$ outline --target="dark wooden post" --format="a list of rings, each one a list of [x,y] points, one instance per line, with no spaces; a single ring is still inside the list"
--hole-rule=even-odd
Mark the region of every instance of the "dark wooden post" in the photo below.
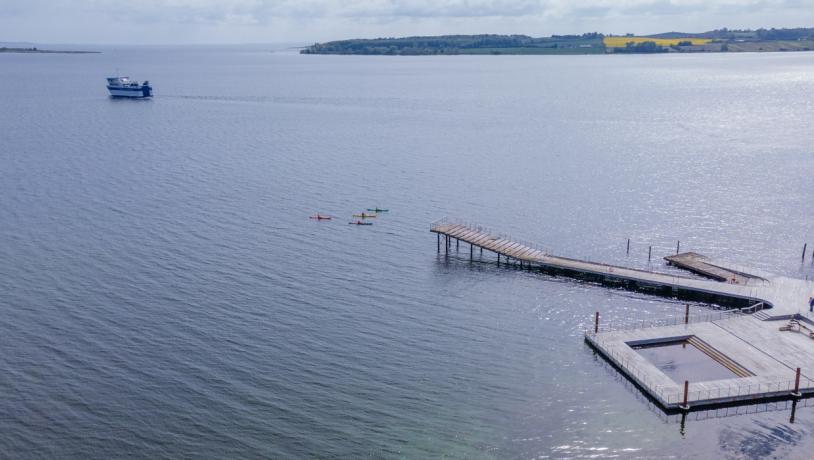
[[[449,250],[449,236],[447,235],[445,235],[445,254],[449,255],[448,254]]]
[[[440,253],[440,233],[437,233],[437,252]]]
[[[797,405],[797,401],[796,399],[792,401],[792,404],[791,412],[790,416],[789,423],[793,424],[795,422],[795,418]]]
[[[802,253],[802,260],[806,259],[805,258],[806,251],[807,247],[807,243],[804,243],[804,245]]]
[[[460,240],[456,238],[456,251],[460,250],[459,249],[459,244]]]
[[[629,255],[630,247],[630,240],[628,237],[627,241],[627,245],[626,254]]]
[[[652,261],[651,260],[652,250],[652,246],[649,246],[648,255],[648,262]]]
[[[685,380],[684,385],[683,409],[687,409],[689,408],[688,403],[688,382],[689,381]]]
[[[597,310],[595,313],[595,333],[598,333],[599,327],[599,320],[600,318],[599,313]]]
[[[801,372],[801,368],[796,368],[795,386],[794,391],[792,394],[795,396],[800,396],[799,387]]]
[[[500,253],[497,253],[497,264],[499,267],[500,261]]]
[[[470,242],[470,261],[473,260],[473,246]]]
[[[680,253],[679,252],[680,248],[680,240],[677,241],[676,254]]]
[[[690,309],[689,304],[685,304],[685,317],[684,319],[685,325],[688,324],[689,318],[689,311]]]

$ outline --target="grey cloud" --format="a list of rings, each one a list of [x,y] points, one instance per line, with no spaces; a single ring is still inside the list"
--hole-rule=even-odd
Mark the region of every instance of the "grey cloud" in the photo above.
[[[704,30],[717,27],[753,27],[814,26],[814,0],[140,0],[133,2],[114,0],[3,0],[4,15],[0,15],[0,39],[35,41],[107,41],[128,42],[148,40],[161,43],[266,41],[317,40],[352,37],[458,33],[525,33],[538,35],[554,33],[577,33],[587,31],[649,33],[677,29]]]

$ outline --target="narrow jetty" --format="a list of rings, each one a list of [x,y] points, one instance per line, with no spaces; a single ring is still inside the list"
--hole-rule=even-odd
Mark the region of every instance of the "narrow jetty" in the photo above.
[[[706,256],[693,252],[688,252],[679,254],[667,256],[663,258],[670,264],[675,266],[721,282],[729,282],[737,284],[742,284],[747,279],[755,279],[766,280],[761,277],[714,264]]]
[[[799,397],[805,394],[814,394],[814,315],[809,310],[808,300],[814,295],[814,282],[755,272],[721,262],[714,262],[702,255],[690,252],[664,257],[668,263],[703,276],[707,279],[630,268],[552,255],[537,245],[524,242],[465,221],[445,218],[432,223],[430,231],[437,235],[437,251],[449,255],[453,242],[459,254],[461,241],[468,245],[470,260],[474,260],[474,250],[487,250],[497,255],[497,263],[516,264],[523,268],[596,281],[673,297],[695,298],[740,308],[691,315],[688,307],[684,317],[645,321],[602,322],[600,312],[596,312],[594,327],[585,332],[585,340],[660,405],[667,410],[683,410],[771,398]],[[667,353],[673,349],[690,351],[708,361],[706,369],[721,367],[708,376],[697,374],[692,382],[667,373],[673,371],[650,359],[652,349],[660,347]]]
[[[432,224],[430,231],[437,234],[438,251],[448,254],[454,240],[457,250],[462,242],[469,244],[469,258],[474,259],[474,249],[486,250],[497,254],[497,263],[515,263],[526,269],[538,269],[546,272],[617,285],[631,289],[647,291],[673,297],[693,298],[726,305],[747,306],[762,302],[768,307],[773,307],[775,296],[764,278],[741,276],[727,283],[612,265],[552,255],[532,243],[524,243],[505,235],[495,233],[481,226],[444,218]]]

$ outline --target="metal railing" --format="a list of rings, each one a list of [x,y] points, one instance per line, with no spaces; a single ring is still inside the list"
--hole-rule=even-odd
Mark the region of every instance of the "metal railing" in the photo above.
[[[596,335],[597,332],[602,333],[622,331],[628,331],[660,327],[675,326],[680,325],[715,321],[750,315],[762,310],[765,306],[764,302],[759,302],[750,306],[739,309],[705,311],[688,314],[678,314],[674,317],[666,318],[649,319],[645,318],[641,319],[635,319],[613,320],[605,323],[599,322],[598,331],[596,325],[592,328],[585,331],[585,335]]]

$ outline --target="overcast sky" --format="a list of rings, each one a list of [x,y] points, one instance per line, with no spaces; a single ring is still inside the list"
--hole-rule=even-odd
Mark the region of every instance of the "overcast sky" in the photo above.
[[[0,0],[0,41],[23,41],[45,43],[110,44],[264,43],[307,43],[347,38],[368,38],[386,36],[493,33],[516,33],[537,36],[595,31],[620,34],[629,32],[643,34],[677,30],[695,32],[719,28],[797,27],[814,26],[814,0],[78,0]]]

